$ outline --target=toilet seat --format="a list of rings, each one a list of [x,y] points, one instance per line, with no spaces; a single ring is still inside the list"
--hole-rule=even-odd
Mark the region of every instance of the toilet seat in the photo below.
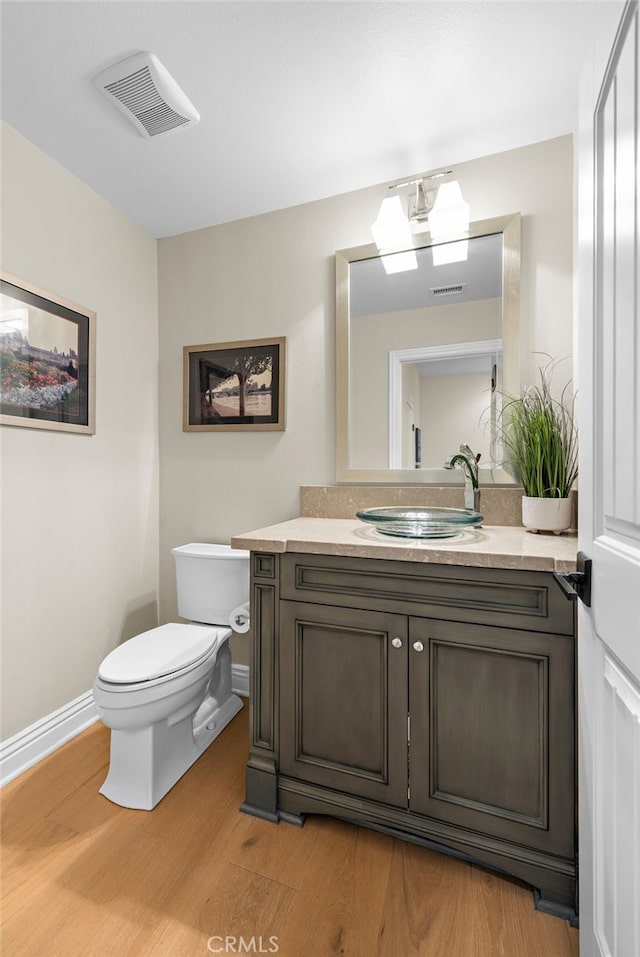
[[[103,660],[98,673],[99,680],[113,686],[126,686],[157,683],[161,680],[193,670],[202,662],[209,659],[223,638],[229,633],[231,629],[218,626],[191,624],[169,623],[142,633],[118,646]]]

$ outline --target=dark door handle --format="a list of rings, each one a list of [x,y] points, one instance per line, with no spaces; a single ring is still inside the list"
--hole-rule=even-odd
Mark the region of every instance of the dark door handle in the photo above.
[[[568,600],[575,601],[580,598],[586,607],[591,607],[591,585],[592,561],[582,552],[578,552],[577,559],[577,571],[568,573],[554,573],[555,580],[564,593]]]

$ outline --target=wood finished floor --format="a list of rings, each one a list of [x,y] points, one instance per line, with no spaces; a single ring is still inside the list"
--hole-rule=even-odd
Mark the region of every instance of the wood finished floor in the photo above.
[[[243,796],[248,710],[247,706],[153,812],[131,811],[112,804],[98,793],[108,765],[109,733],[99,722],[2,790],[2,877],[3,907],[2,954],[6,957],[128,957],[134,955],[205,957],[211,953],[274,953],[285,957],[578,957],[578,933],[562,920],[534,911],[530,889],[465,863],[368,830],[320,816],[308,818],[304,828],[269,824],[238,812]]]

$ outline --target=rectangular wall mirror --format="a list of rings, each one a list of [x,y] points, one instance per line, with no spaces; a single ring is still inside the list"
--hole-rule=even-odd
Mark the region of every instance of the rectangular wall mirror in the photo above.
[[[409,270],[387,274],[380,251],[372,244],[336,252],[337,386],[337,481],[347,483],[426,484],[460,484],[461,474],[444,468],[444,463],[464,442],[481,454],[479,476],[481,484],[514,484],[513,478],[501,467],[502,453],[496,426],[503,395],[520,393],[519,291],[520,269],[520,215],[513,215],[471,223],[468,233],[447,243],[432,244],[428,233],[414,236],[415,266]],[[466,260],[447,263],[447,248],[468,238]]]

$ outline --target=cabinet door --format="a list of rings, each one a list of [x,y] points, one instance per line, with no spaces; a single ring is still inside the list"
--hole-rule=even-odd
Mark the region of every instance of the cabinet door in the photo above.
[[[574,721],[575,717],[573,639],[500,628],[412,618],[410,622],[410,810],[482,834],[489,835],[569,858],[573,857],[575,817]]]
[[[408,620],[405,616],[285,601],[280,604],[280,774],[401,807],[407,808],[407,642]]]

